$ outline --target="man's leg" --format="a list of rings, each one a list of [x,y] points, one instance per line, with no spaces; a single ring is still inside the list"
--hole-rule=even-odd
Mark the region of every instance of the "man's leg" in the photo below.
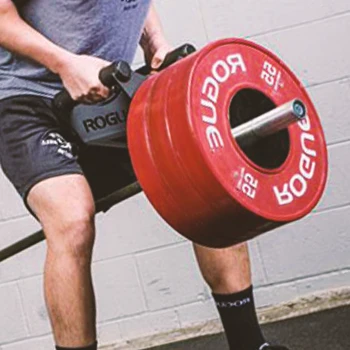
[[[28,195],[27,202],[40,221],[47,239],[47,252],[44,277],[46,303],[58,349],[73,348],[96,349],[96,320],[95,301],[91,275],[91,266],[92,252],[95,234],[94,221],[94,203],[88,183],[82,175],[66,175],[58,177],[50,178],[39,183],[32,188]]]
[[[194,244],[194,248],[198,263],[203,276],[213,293],[218,294],[230,294],[241,291],[250,287],[252,283],[251,278],[251,271],[248,247],[246,243],[223,249],[213,249]]]
[[[259,326],[253,299],[251,273],[248,247],[246,243],[223,249],[212,249],[204,247],[198,245],[194,245],[196,255],[203,277],[211,289],[223,324],[230,348],[233,350],[257,350],[265,348],[267,345]]]

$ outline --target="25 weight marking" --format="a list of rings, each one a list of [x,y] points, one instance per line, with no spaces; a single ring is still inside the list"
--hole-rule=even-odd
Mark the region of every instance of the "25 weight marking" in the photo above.
[[[242,190],[243,193],[247,196],[252,199],[255,199],[256,193],[258,188],[258,184],[259,184],[258,180],[253,177],[250,173],[246,173],[246,169],[242,167],[241,172],[241,178],[239,182],[237,187]]]
[[[279,87],[283,87],[283,83],[282,85],[280,81],[281,79],[281,72],[277,70],[277,68],[267,61],[265,61],[263,65],[263,69],[260,76],[269,86],[274,88],[274,90],[278,91]]]

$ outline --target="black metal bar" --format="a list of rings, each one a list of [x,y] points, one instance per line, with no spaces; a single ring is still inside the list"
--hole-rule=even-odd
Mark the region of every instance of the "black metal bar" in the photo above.
[[[23,239],[15,243],[0,251],[0,262],[1,262],[13,256],[30,247],[35,245],[40,242],[44,240],[45,238],[44,234],[42,230],[30,235]]]
[[[112,207],[112,206],[121,202],[128,198],[129,198],[138,193],[143,192],[138,182],[135,182],[123,188],[96,202],[96,212],[106,211]],[[1,262],[31,247],[44,240],[45,238],[44,231],[40,230],[13,244],[7,247],[0,251],[0,262]]]

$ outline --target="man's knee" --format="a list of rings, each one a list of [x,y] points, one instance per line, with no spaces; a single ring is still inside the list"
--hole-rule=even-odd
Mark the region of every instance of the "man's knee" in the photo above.
[[[53,245],[58,246],[66,252],[81,258],[86,255],[90,255],[93,248],[95,238],[94,211],[82,210],[80,209],[72,213],[68,213],[65,217],[60,218],[59,228],[57,226],[57,233],[51,240]]]
[[[28,203],[39,219],[41,223],[46,236],[49,249],[53,252],[64,253],[70,253],[79,256],[87,256],[91,253],[94,241],[95,233],[94,223],[95,207],[91,191],[86,179],[82,176],[78,175],[69,175],[49,179],[44,181],[34,187],[29,194],[28,199]]]

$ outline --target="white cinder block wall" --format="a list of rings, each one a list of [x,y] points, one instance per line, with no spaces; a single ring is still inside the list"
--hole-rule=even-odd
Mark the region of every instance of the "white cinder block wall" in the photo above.
[[[157,0],[157,5],[168,37],[174,45],[189,41],[200,47],[209,41],[228,36],[247,37],[271,49],[287,62],[308,88],[322,119],[328,143],[330,167],[328,187],[321,203],[311,215],[299,222],[277,230],[250,242],[257,302],[259,306],[271,305],[310,293],[350,285],[350,237],[349,233],[350,215],[350,189],[348,175],[350,171],[350,47],[347,42],[350,31],[350,2],[346,0],[295,0],[248,0]],[[203,321],[218,318],[208,291],[201,278],[189,244],[167,227],[155,213],[142,194],[117,206],[107,214],[98,216],[98,237],[95,250],[93,270],[96,287],[100,342],[106,344],[185,327]],[[51,349],[53,344],[42,292],[42,273],[46,243],[42,243],[0,265],[0,350],[39,349]],[[5,177],[0,173],[0,248],[4,247],[39,228],[37,223],[28,215],[19,198]],[[142,57],[139,53],[135,62],[140,62]]]

